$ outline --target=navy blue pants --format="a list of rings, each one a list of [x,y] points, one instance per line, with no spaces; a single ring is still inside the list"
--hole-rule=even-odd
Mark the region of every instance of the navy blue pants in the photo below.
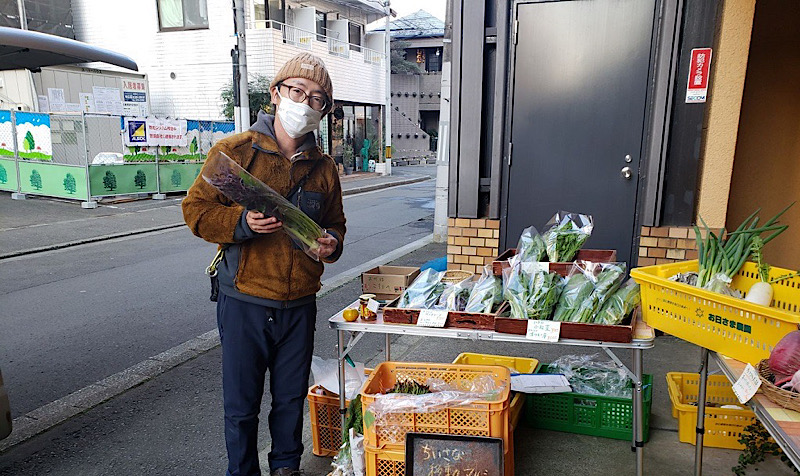
[[[226,476],[261,476],[258,458],[257,439],[260,408],[264,391],[265,375],[269,371],[272,400],[269,422],[272,445],[268,458],[271,471],[284,467],[299,469],[300,459],[303,452],[302,433],[304,403],[307,392],[313,348],[316,314],[316,302],[289,309],[279,309],[243,302],[220,293],[217,308],[217,318],[223,353],[223,389],[226,444],[229,462]]]

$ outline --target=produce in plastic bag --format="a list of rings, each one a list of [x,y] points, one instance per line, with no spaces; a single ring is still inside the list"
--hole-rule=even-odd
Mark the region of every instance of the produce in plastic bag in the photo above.
[[[493,275],[491,266],[486,266],[481,276],[472,289],[468,301],[464,310],[467,312],[484,313],[492,313],[495,307],[501,303],[503,299],[503,288],[501,279]]]
[[[444,290],[445,285],[440,281],[445,272],[438,272],[431,268],[428,268],[420,273],[413,283],[403,292],[398,304],[398,308],[421,309],[430,309],[435,305]]]
[[[519,319],[535,319],[540,320],[549,319],[562,291],[563,285],[563,279],[558,275],[535,263],[529,262],[525,263],[517,263],[513,266],[504,270],[504,295],[511,307],[511,317]]]
[[[591,294],[594,289],[594,283],[587,276],[582,273],[578,272],[567,278],[565,285],[561,294],[553,316],[553,321],[571,322],[573,316],[580,307],[585,299]]]
[[[715,273],[710,279],[703,288],[714,292],[733,297],[741,298],[741,292],[731,287],[732,278],[724,273]]]
[[[608,298],[601,309],[594,317],[593,322],[596,323],[610,325],[616,325],[623,321],[641,302],[640,287],[633,279],[629,279],[613,294]]]
[[[592,216],[562,211],[555,214],[547,224],[549,228],[543,233],[542,237],[546,245],[547,256],[551,262],[567,262],[572,261],[585,242],[591,235],[593,228],[593,221]]]
[[[599,354],[592,355],[568,355],[560,357],[549,366],[549,373],[556,374],[563,374],[568,380],[574,392],[583,394],[625,398],[632,398],[633,381],[629,378],[624,370],[611,361],[600,360]]]
[[[458,283],[450,285],[447,285],[441,295],[435,308],[451,311],[463,311],[471,294],[471,290],[475,284],[471,277]]]
[[[534,226],[524,229],[518,242],[516,254],[520,261],[532,261],[537,262],[542,261],[546,261],[547,258],[545,242]]]
[[[571,317],[571,322],[582,322],[587,323],[592,322],[596,313],[599,312],[605,302],[617,289],[625,276],[626,270],[626,265],[624,262],[612,263],[597,263],[582,261],[576,263],[573,267],[573,272],[581,272],[590,280],[594,280],[594,288]]]
[[[217,152],[214,156],[208,157],[203,168],[203,179],[222,193],[226,197],[249,210],[254,210],[276,218],[282,223],[282,230],[313,259],[318,261],[319,257],[314,253],[321,246],[317,240],[325,235],[325,231],[307,215],[281,195],[252,175],[222,152]]]

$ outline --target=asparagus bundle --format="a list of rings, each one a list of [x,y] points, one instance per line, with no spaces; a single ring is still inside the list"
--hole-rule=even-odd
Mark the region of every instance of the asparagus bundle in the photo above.
[[[208,158],[202,172],[203,179],[214,187],[231,200],[250,210],[258,211],[267,216],[273,216],[282,222],[282,230],[286,233],[311,257],[318,260],[317,254],[312,253],[320,247],[317,239],[323,237],[325,233],[323,229],[303,212],[273,189],[262,182],[248,172],[222,152],[218,152],[213,156]]]

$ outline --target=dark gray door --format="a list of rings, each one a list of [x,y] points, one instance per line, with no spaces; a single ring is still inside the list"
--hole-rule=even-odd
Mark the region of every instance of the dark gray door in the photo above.
[[[587,247],[617,249],[619,259],[630,263],[633,244],[639,166],[645,120],[655,0],[578,0],[521,4],[517,6],[518,30],[513,72],[512,154],[508,177],[506,228],[506,245],[513,248],[523,228],[532,225],[540,227],[559,209],[594,215],[595,228]]]

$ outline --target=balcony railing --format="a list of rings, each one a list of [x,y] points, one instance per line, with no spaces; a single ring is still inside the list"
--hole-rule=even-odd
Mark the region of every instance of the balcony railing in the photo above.
[[[360,45],[351,44],[338,38],[339,33],[323,27],[324,35],[280,22],[269,20],[260,20],[247,23],[248,28],[264,29],[269,28],[281,31],[281,36],[286,44],[290,44],[305,49],[311,50],[313,41],[327,42],[328,48],[328,53],[332,55],[349,58],[351,49],[362,52],[365,63],[380,65],[387,55],[375,50],[370,49]]]

